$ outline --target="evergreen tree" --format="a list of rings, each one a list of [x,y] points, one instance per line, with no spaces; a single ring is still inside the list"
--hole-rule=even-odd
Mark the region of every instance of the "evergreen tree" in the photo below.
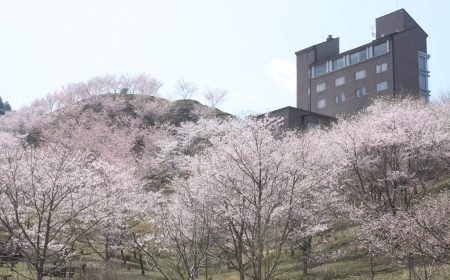
[[[0,115],[4,115],[6,111],[11,111],[11,106],[7,101],[5,102],[4,103],[1,97],[0,98]]]

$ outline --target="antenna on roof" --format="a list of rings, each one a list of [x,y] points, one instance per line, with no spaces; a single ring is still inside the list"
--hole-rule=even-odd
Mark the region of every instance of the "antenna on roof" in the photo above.
[[[373,38],[376,38],[376,34],[374,30],[374,26],[372,24],[371,29],[371,33]]]

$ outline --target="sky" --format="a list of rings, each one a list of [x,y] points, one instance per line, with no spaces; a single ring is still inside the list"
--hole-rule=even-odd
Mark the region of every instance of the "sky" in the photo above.
[[[133,0],[0,0],[0,96],[15,109],[28,105],[35,99],[57,90],[70,83],[86,81],[90,78],[110,74],[149,74],[164,83],[160,91],[163,97],[174,99],[174,86],[177,80],[184,79],[196,83],[200,89],[200,93],[194,98],[203,101],[201,92],[206,88],[221,88],[229,90],[226,100],[219,108],[230,113],[240,115],[261,113],[287,106],[296,106],[295,52],[299,50],[324,41],[329,34],[340,38],[340,51],[345,51],[372,41],[376,18],[401,8],[405,9],[428,34],[429,67],[431,71],[430,86],[432,98],[437,98],[441,92],[450,91],[450,79],[448,73],[450,37],[447,32],[450,27],[450,0],[379,0],[375,1],[345,0]]]

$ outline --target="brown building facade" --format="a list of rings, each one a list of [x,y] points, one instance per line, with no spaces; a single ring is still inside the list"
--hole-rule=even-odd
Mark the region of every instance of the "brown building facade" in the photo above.
[[[337,117],[352,114],[368,106],[372,100],[380,96],[394,96],[405,93],[419,96],[428,100],[429,93],[428,86],[428,57],[426,43],[427,34],[423,30],[405,10],[402,9],[376,19],[376,39],[367,44],[342,53],[339,52],[339,38],[328,37],[326,41],[296,52],[297,60],[297,108],[330,116]]]
[[[336,118],[316,113],[309,111],[288,106],[266,113],[267,114],[256,116],[259,118],[269,117],[278,118],[282,118],[283,122],[280,128],[284,130],[289,129],[305,130],[316,127],[321,126],[329,126],[336,121]]]

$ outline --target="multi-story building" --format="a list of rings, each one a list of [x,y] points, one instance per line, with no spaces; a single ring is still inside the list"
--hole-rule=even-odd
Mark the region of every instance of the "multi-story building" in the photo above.
[[[326,41],[296,52],[297,62],[297,108],[330,116],[340,116],[353,113],[369,105],[372,100],[379,96],[394,96],[402,94],[412,94],[428,99],[429,94],[428,85],[429,72],[428,67],[428,58],[426,42],[427,34],[403,8],[394,12],[376,19],[376,38],[371,42],[342,53],[339,50],[339,38],[328,37]]]

